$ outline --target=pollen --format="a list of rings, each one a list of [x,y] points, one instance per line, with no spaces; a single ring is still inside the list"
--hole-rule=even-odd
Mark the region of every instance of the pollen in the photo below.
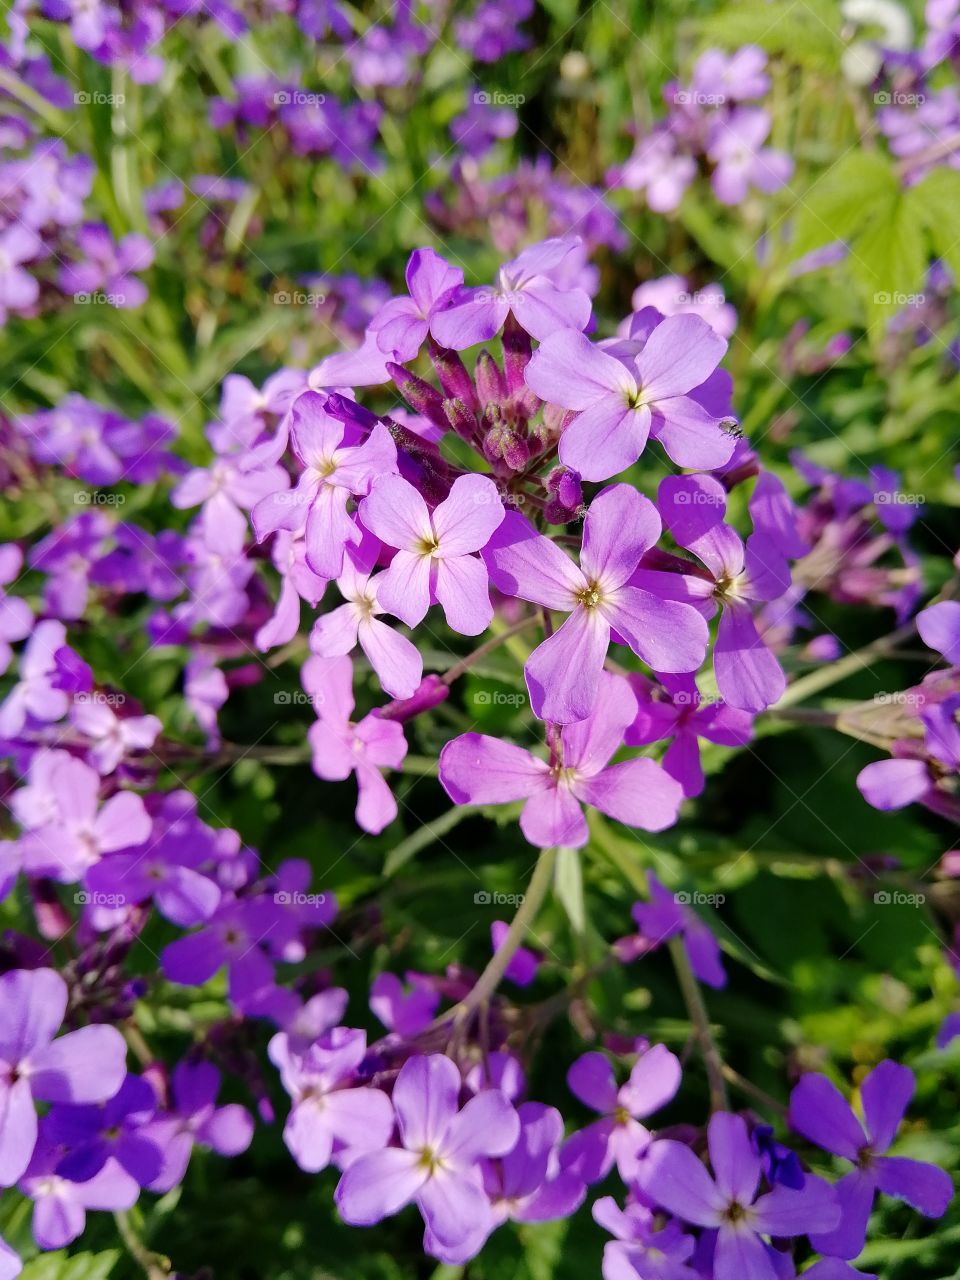
[[[578,604],[587,609],[597,609],[603,602],[603,594],[599,586],[596,582],[592,582],[585,588],[576,594],[576,599]]]

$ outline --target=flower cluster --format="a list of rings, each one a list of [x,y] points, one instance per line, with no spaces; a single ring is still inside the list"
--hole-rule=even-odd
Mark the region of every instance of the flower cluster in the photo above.
[[[680,205],[685,192],[700,172],[707,171],[715,198],[725,205],[739,205],[753,189],[767,194],[782,188],[792,176],[792,157],[768,144],[772,121],[770,113],[757,103],[770,92],[766,55],[756,46],[746,45],[729,55],[717,49],[706,50],[696,62],[688,87],[672,81],[663,92],[669,114],[651,129],[639,135],[631,158],[607,174],[609,186],[642,193],[651,210],[670,213]]]

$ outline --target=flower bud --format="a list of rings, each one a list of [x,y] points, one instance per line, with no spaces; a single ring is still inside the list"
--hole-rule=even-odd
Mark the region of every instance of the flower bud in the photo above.
[[[476,387],[481,405],[503,402],[507,395],[506,384],[501,371],[493,357],[484,349],[480,353],[477,359],[475,374]]]
[[[413,411],[425,417],[434,425],[446,430],[449,424],[443,409],[443,398],[437,390],[424,380],[399,365],[388,361],[386,368],[399,392]]]
[[[460,400],[476,414],[480,407],[472,380],[458,353],[438,345],[432,338],[428,338],[428,352],[446,397]]]

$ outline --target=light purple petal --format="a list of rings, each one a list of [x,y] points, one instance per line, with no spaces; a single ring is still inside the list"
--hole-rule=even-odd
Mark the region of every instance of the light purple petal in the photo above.
[[[552,609],[568,611],[574,607],[576,593],[588,586],[585,577],[570,558],[553,541],[538,533],[526,518],[515,512],[508,512],[483,551],[482,556],[495,586],[505,594],[520,597]]]
[[[745,1121],[742,1117],[724,1112],[717,1112],[711,1118],[708,1128],[708,1142],[711,1162],[717,1187],[726,1198],[747,1205],[752,1203],[758,1186],[761,1170],[760,1159],[751,1144]]]
[[[476,474],[458,476],[447,498],[437,506],[433,513],[433,528],[439,543],[437,555],[441,559],[452,556],[460,556],[479,551],[485,546],[504,518],[504,508],[496,487],[488,477]]]
[[[709,636],[708,624],[694,606],[660,597],[639,587],[625,586],[618,589],[599,609],[610,625],[639,657],[655,670],[666,673],[696,671],[703,661]]]
[[[592,581],[599,581],[605,590],[614,590],[628,581],[644,552],[657,542],[662,528],[659,514],[653,503],[626,483],[606,487],[593,500],[584,519],[583,543],[580,560],[582,572]]]
[[[114,1096],[120,1088],[126,1073],[126,1045],[121,1033],[111,1026],[95,1025],[81,1028],[57,1039],[45,1048],[30,1055],[29,1068],[31,1088],[35,1097],[51,1102],[78,1104],[102,1102]]]
[[[714,651],[714,666],[719,690],[728,704],[743,711],[759,712],[776,703],[786,689],[786,678],[777,659],[760,638],[749,607],[739,604],[725,606],[721,616]]]
[[[358,636],[360,645],[377,675],[385,692],[394,698],[405,699],[411,697],[419,686],[422,677],[423,665],[419,650],[408,638],[375,618],[368,618],[359,625]]]
[[[875,762],[865,767],[857,776],[856,785],[867,802],[875,808],[882,811],[896,810],[923,798],[930,789],[931,785],[928,769],[924,761],[912,759],[890,759]]]
[[[418,1152],[395,1148],[386,1149],[363,1155],[351,1163],[342,1176],[335,1194],[335,1202],[342,1218],[350,1225],[370,1226],[395,1213],[414,1200],[426,1181],[428,1173]]]
[[[791,1093],[789,1114],[791,1127],[814,1144],[852,1161],[857,1161],[860,1151],[866,1144],[866,1136],[850,1105],[836,1086],[825,1076],[815,1073],[804,1074]]]
[[[715,1227],[721,1222],[727,1201],[718,1189],[702,1163],[686,1145],[672,1140],[654,1142],[647,1157],[643,1188],[664,1209],[691,1224],[706,1227]]]
[[[573,789],[577,798],[624,824],[650,831],[661,831],[675,823],[683,796],[681,785],[656,763],[648,759],[634,759],[610,766],[591,778],[574,780]]]
[[[633,1067],[629,1079],[619,1091],[618,1101],[634,1118],[646,1118],[671,1101],[679,1088],[682,1073],[679,1059],[662,1044],[656,1044],[644,1053]]]
[[[952,601],[943,601],[920,612],[917,616],[916,622],[918,631],[925,644],[930,648],[942,654],[947,661],[954,665],[960,665],[960,602]]]
[[[405,550],[399,550],[390,565],[377,579],[377,600],[383,609],[400,619],[408,626],[415,627],[422,621],[428,610],[430,601],[430,557]]]
[[[952,1178],[943,1170],[931,1164],[901,1157],[882,1157],[875,1162],[879,1188],[886,1194],[902,1200],[927,1217],[940,1217],[945,1213],[954,1193]]]
[[[532,844],[541,848],[556,846],[579,848],[585,844],[590,834],[579,802],[565,785],[549,787],[532,796],[524,807],[520,819],[520,828],[526,839]]]
[[[667,317],[654,329],[637,359],[639,378],[644,395],[650,402],[685,395],[706,380],[713,372],[725,353],[727,343],[700,317],[689,313]]]
[[[488,571],[483,561],[478,556],[465,555],[450,559],[437,559],[435,590],[437,600],[451,629],[463,635],[474,636],[481,634],[489,625],[493,615],[488,586]]]
[[[449,741],[441,751],[439,765],[440,781],[456,804],[504,803],[527,797],[550,786],[550,773],[547,765],[522,748],[489,736],[470,733]]]
[[[485,1229],[490,1215],[490,1206],[482,1186],[478,1172],[464,1173],[443,1168],[434,1173],[419,1191],[417,1198],[427,1228],[441,1246],[454,1247]]]
[[[776,1272],[763,1243],[748,1227],[735,1228],[722,1226],[718,1234],[714,1252],[713,1273],[715,1280],[777,1280]]]
[[[525,371],[525,381],[543,401],[571,410],[585,410],[612,392],[620,394],[624,404],[637,393],[636,380],[623,364],[597,347],[576,329],[565,328],[548,336],[534,354]]]
[[[458,1108],[458,1097],[462,1083],[460,1073],[451,1059],[440,1053],[409,1058],[401,1069],[394,1086],[393,1097],[401,1138],[407,1148],[420,1150],[426,1147],[439,1147]]]
[[[570,1067],[567,1074],[567,1084],[572,1093],[587,1106],[602,1114],[611,1114],[617,1107],[617,1087],[611,1063],[605,1055],[594,1051],[582,1055]]]
[[[609,645],[610,627],[599,611],[578,606],[553,635],[539,645],[530,656],[525,666],[525,675],[533,709],[538,718],[564,724],[584,719],[590,714],[596,701],[600,676]]]
[[[577,472],[587,481],[602,481],[620,473],[635,463],[644,450],[651,427],[651,412],[647,406],[630,407],[621,396],[611,394],[596,402],[576,417],[564,430],[559,443],[559,458],[564,465]]]

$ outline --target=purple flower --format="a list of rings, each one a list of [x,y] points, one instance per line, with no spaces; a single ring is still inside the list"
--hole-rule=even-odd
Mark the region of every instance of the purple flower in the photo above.
[[[350,718],[354,705],[352,689],[353,667],[350,658],[324,659],[314,655],[304,663],[301,674],[304,687],[313,699],[319,717],[307,733],[313,752],[313,769],[318,776],[328,781],[342,781],[355,772],[358,786],[357,824],[370,834],[379,834],[397,815],[397,804],[381,773],[380,768],[399,768],[406,754],[407,745],[401,725],[371,713],[355,724]]]
[[[400,1145],[362,1155],[345,1170],[334,1197],[342,1218],[351,1225],[369,1226],[395,1214],[409,1203],[416,1202],[431,1238],[443,1248],[456,1248],[491,1222],[491,1208],[483,1186],[480,1159],[502,1157],[514,1148],[521,1128],[515,1111],[503,1094],[494,1088],[480,1092],[458,1110],[458,1099],[462,1083],[458,1069],[449,1058],[439,1054],[408,1059],[399,1072],[392,1092]]]
[[[162,1149],[142,1130],[156,1113],[157,1099],[151,1084],[142,1077],[128,1074],[118,1092],[110,1099],[98,1105],[53,1107],[47,1119],[44,1135],[54,1143],[67,1148],[67,1153],[57,1167],[58,1174],[75,1182],[85,1182],[99,1173],[111,1158],[142,1187],[148,1185],[159,1175],[162,1164]]]
[[[683,314],[699,315],[723,340],[731,337],[736,327],[737,317],[734,307],[726,301],[722,285],[712,284],[695,290],[683,276],[669,275],[643,282],[634,291],[631,301],[632,310],[637,313],[648,307],[654,308],[664,316]],[[627,337],[622,324],[618,332]]]
[[[949,778],[960,770],[960,726],[957,721],[957,714],[960,709],[960,694],[953,694],[941,703],[929,703],[919,716],[925,730],[925,742],[923,748],[912,739],[894,745],[893,758],[872,763],[859,772],[856,783],[865,800],[880,811],[896,810],[917,801],[936,812],[943,812],[949,816],[956,815],[955,799],[949,789]],[[947,779],[947,787],[942,789],[940,783]]]
[[[279,466],[252,468],[245,465],[245,459],[218,458],[209,467],[194,469],[187,473],[172,492],[170,501],[177,509],[188,509],[202,504],[202,529],[205,540],[211,548],[228,551],[238,540],[242,542],[247,532],[247,521],[243,512],[251,509],[268,496],[286,490],[288,482],[286,472]]]
[[[432,601],[441,604],[448,626],[464,635],[478,635],[488,627],[492,614],[485,563],[474,554],[484,548],[504,518],[504,508],[493,482],[487,477],[471,474],[457,477],[447,498],[431,512],[419,492],[402,477],[386,476],[375,480],[359,511],[361,523],[387,545],[399,548],[389,567],[378,580],[378,604],[411,627],[421,623]]]
[[[627,484],[609,486],[595,498],[585,518],[579,569],[556,543],[537,532],[520,513],[509,512],[483,554],[495,586],[507,595],[519,596],[550,609],[571,613],[569,618],[530,655],[524,670],[534,712],[541,719],[564,723],[585,719],[593,707],[612,631],[642,659],[658,670],[693,671],[702,663],[707,637],[706,624],[693,608],[628,584],[644,553],[656,543],[662,527],[654,504]]]
[[[688,1264],[695,1249],[695,1239],[684,1232],[679,1223],[670,1222],[658,1227],[656,1216],[649,1208],[631,1202],[622,1211],[612,1197],[604,1197],[593,1204],[592,1213],[595,1221],[616,1238],[604,1246],[602,1269],[603,1280],[700,1280],[701,1273]]]
[[[146,270],[154,260],[154,249],[148,238],[136,233],[124,236],[116,245],[106,225],[90,223],[83,226],[76,233],[77,247],[85,259],[61,268],[59,283],[63,292],[76,296],[103,293],[111,304],[121,308],[134,308],[144,304],[148,295],[147,287],[132,274]]]
[[[467,733],[446,744],[440,754],[440,782],[456,804],[496,804],[525,799],[519,825],[528,842],[539,847],[582,847],[588,839],[588,829],[580,805],[589,804],[620,822],[647,830],[662,830],[675,822],[682,797],[681,787],[650,759],[634,759],[609,766],[608,762],[621,743],[625,729],[635,713],[635,702],[625,680],[604,671],[593,711],[586,719],[563,727],[556,760],[549,764],[520,747],[489,736]]]
[[[298,397],[291,410],[290,438],[295,453],[304,468],[295,490],[264,497],[253,510],[253,524],[259,541],[279,528],[295,531],[305,527],[307,564],[320,577],[335,578],[342,572],[345,544],[359,542],[362,534],[346,510],[350,496],[366,494],[373,479],[396,471],[396,448],[387,428],[379,422],[363,442],[359,432],[327,414],[324,408],[325,397],[311,390]]]
[[[62,623],[51,619],[37,624],[20,658],[18,673],[19,679],[0,706],[0,737],[14,737],[21,732],[29,718],[46,723],[58,721],[66,714],[70,704],[68,693],[57,685],[58,669],[58,653],[65,648],[66,632]]]
[[[916,1085],[911,1070],[886,1059],[871,1071],[859,1088],[865,1123],[861,1123],[840,1091],[825,1076],[813,1073],[804,1074],[790,1096],[790,1121],[792,1128],[813,1143],[851,1162],[854,1168],[835,1185],[841,1215],[835,1226],[818,1227],[810,1242],[820,1252],[852,1259],[859,1254],[865,1242],[867,1222],[877,1190],[906,1202],[927,1217],[942,1217],[954,1193],[950,1175],[932,1164],[885,1154],[895,1137]]]
[[[540,342],[556,330],[585,328],[591,316],[590,298],[582,289],[562,287],[552,277],[578,249],[579,239],[553,238],[531,246],[500,268],[496,286],[476,288],[461,287],[443,309],[436,312],[430,326],[433,337],[443,346],[458,351],[489,340],[499,332],[511,313],[522,328]]]
[[[117,1029],[107,1026],[88,1026],[54,1040],[67,1008],[68,990],[62,978],[50,969],[16,970],[0,975],[0,1186],[11,1186],[23,1176],[36,1146],[38,1130],[34,1101],[81,1104],[102,1102],[117,1093],[126,1074],[126,1044]]]
[[[919,634],[927,646],[939,653],[952,665],[960,665],[960,603],[953,601],[943,601],[920,612],[917,616],[916,623]]]
[[[25,639],[34,628],[33,614],[27,602],[8,594],[2,589],[17,580],[22,570],[23,556],[20,548],[13,544],[0,545],[0,676],[5,672],[13,658],[11,643]]]
[[[383,972],[377,976],[371,987],[369,1004],[372,1011],[385,1027],[403,1039],[411,1039],[424,1030],[434,1019],[440,999],[440,992],[422,976],[415,973],[407,973],[405,977],[408,985],[406,990],[397,976],[389,972]]]
[[[677,935],[681,936],[693,970],[698,980],[718,990],[726,985],[727,978],[722,964],[720,947],[710,928],[696,912],[685,903],[689,895],[671,893],[659,880],[653,872],[648,871],[647,878],[650,899],[649,903],[635,902],[631,912],[644,940],[653,948]]]
[[[642,746],[668,738],[673,739],[662,760],[663,768],[682,784],[685,796],[695,797],[703,791],[705,781],[700,756],[699,738],[727,747],[744,746],[752,737],[753,717],[748,713],[726,705],[722,700],[703,703],[693,675],[659,674],[659,687],[638,675],[631,675],[630,679],[638,704],[638,715],[626,731],[625,742],[631,746]]]
[[[659,322],[639,350],[635,341],[618,343],[608,351],[592,344],[583,334],[563,330],[544,341],[525,370],[526,383],[545,401],[578,412],[560,436],[560,460],[588,481],[600,481],[616,475],[638,460],[650,435],[659,440],[672,460],[681,467],[710,468],[723,465],[729,458],[736,442],[722,431],[720,420],[694,394],[712,377],[726,349],[725,341],[699,315],[674,315]]]
[[[22,842],[24,865],[31,874],[48,876],[66,883],[76,882],[103,854],[143,844],[149,839],[152,823],[141,798],[129,790],[117,792],[101,806],[99,802],[100,777],[93,768],[64,752],[51,752],[48,765],[27,790],[29,799],[21,791],[17,808],[18,816],[26,813],[28,804],[33,812],[44,810],[44,820],[32,823]]]
[[[456,1248],[445,1248],[427,1231],[425,1242],[427,1252],[451,1265],[468,1261],[480,1251],[489,1232],[508,1220],[518,1222],[543,1222],[571,1216],[584,1200],[585,1184],[576,1174],[559,1168],[558,1154],[564,1131],[563,1120],[557,1109],[533,1102],[525,1102],[516,1109],[521,1131],[513,1149],[498,1161],[486,1160],[481,1163],[485,1191],[491,1203],[490,1221],[480,1223],[476,1231]]]
[[[20,223],[16,223],[0,232],[0,324],[4,323],[9,312],[25,313],[36,303],[39,296],[39,285],[36,279],[20,265],[41,255],[44,246],[34,230]]]
[[[669,1139],[654,1144],[645,1163],[643,1189],[659,1206],[690,1224],[717,1230],[713,1274],[716,1280],[776,1280],[777,1275],[762,1236],[787,1237],[832,1229],[840,1219],[840,1209],[832,1187],[808,1174],[802,1190],[794,1190],[781,1185],[757,1197],[762,1164],[751,1144],[745,1121],[739,1116],[719,1111],[712,1116],[708,1128],[708,1145],[714,1173],[713,1178],[687,1145]]]
[[[350,654],[358,643],[380,680],[384,691],[396,699],[410,698],[420,685],[423,668],[422,658],[415,645],[403,635],[378,619],[385,611],[378,598],[384,575],[372,575],[380,550],[379,541],[368,534],[359,545],[348,545],[341,574],[337,580],[337,587],[346,603],[316,620],[310,635],[310,649],[326,659]]]
[[[366,1037],[364,1031],[336,1026],[303,1051],[292,1045],[283,1031],[271,1039],[268,1052],[293,1103],[284,1130],[284,1141],[299,1167],[310,1173],[326,1168],[336,1154],[345,1153],[343,1159],[351,1161],[360,1153],[386,1148],[394,1129],[394,1114],[389,1098],[377,1088],[354,1087],[356,1073],[367,1052]]]
[[[85,1181],[74,1181],[57,1173],[61,1150],[42,1137],[18,1188],[20,1192],[34,1201],[32,1227],[34,1238],[42,1250],[62,1249],[84,1233],[87,1210],[120,1211],[130,1209],[137,1201],[140,1189],[136,1181],[115,1161],[109,1160],[96,1175]]]
[[[452,267],[430,247],[413,251],[408,262],[405,275],[409,296],[389,300],[369,323],[369,330],[375,333],[379,349],[401,363],[414,360],[427,337],[433,317],[444,309],[452,292],[463,284],[463,270]]]
[[[176,1067],[172,1080],[174,1108],[153,1121],[145,1132],[163,1151],[163,1167],[148,1189],[163,1195],[183,1180],[194,1144],[216,1151],[221,1156],[235,1156],[246,1150],[253,1136],[253,1120],[248,1111],[236,1103],[217,1108],[216,1101],[220,1086],[220,1073],[208,1062],[183,1061]]]
[[[711,181],[716,198],[727,205],[741,204],[745,199],[751,186],[769,194],[788,183],[793,171],[793,160],[785,153],[763,145],[772,127],[770,115],[762,108],[737,108],[727,116],[715,116],[711,122],[707,155],[715,166]]]
[[[162,722],[155,715],[119,717],[105,699],[99,701],[96,695],[78,695],[69,713],[71,724],[90,741],[89,759],[102,775],[110,775],[130,752],[149,750],[162,729]]]
[[[764,97],[770,89],[770,79],[766,72],[767,54],[757,45],[745,45],[729,54],[717,49],[708,49],[698,57],[692,73],[691,87],[699,97],[718,99],[721,105],[727,101],[736,102]]]
[[[166,831],[155,831],[148,848],[130,853],[113,853],[89,869],[84,880],[92,893],[110,896],[127,905],[152,901],[163,918],[183,928],[200,924],[212,916],[221,901],[221,892],[216,882],[197,869],[211,858],[212,850],[208,841],[204,838],[202,824],[173,823]]]
[[[628,1183],[636,1178],[640,1169],[640,1159],[652,1142],[652,1133],[639,1121],[648,1117],[671,1101],[679,1088],[682,1073],[679,1059],[663,1045],[654,1045],[638,1058],[626,1083],[618,1088],[610,1061],[600,1052],[585,1053],[571,1067],[566,1078],[569,1088],[582,1103],[601,1114],[602,1118],[571,1136],[563,1148],[561,1161],[564,1169],[573,1170],[589,1184],[604,1179],[616,1163],[621,1178]]]
[[[644,192],[649,208],[657,213],[668,213],[678,208],[688,187],[697,175],[697,163],[693,157],[677,150],[677,141],[663,125],[639,140],[633,154],[624,164],[613,169],[607,175],[608,184],[613,187]]]
[[[519,945],[514,952],[504,972],[504,978],[521,987],[526,987],[532,984],[536,978],[541,962],[540,956],[536,952]],[[490,927],[491,943],[495,954],[505,942],[510,927],[505,921],[493,921]]]
[[[327,586],[327,580],[315,574],[306,562],[306,545],[302,534],[279,530],[274,538],[271,555],[274,566],[281,575],[281,588],[274,615],[258,629],[255,638],[256,645],[262,652],[291,641],[299,630],[301,614],[300,604],[301,598],[314,607],[318,604]]]
[[[751,607],[756,602],[776,600],[790,587],[790,567],[769,540],[756,533],[744,544],[734,530],[723,522],[727,496],[720,482],[709,476],[668,477],[659,485],[658,504],[675,542],[694,553],[706,565],[707,575],[682,577],[682,598],[701,602],[709,616],[720,604],[722,611],[714,649],[714,668],[719,689],[727,705],[756,713],[777,702],[786,685],[785,676],[774,654],[765,646],[756,629]],[[643,568],[632,579],[640,585],[669,594],[668,574]]]

